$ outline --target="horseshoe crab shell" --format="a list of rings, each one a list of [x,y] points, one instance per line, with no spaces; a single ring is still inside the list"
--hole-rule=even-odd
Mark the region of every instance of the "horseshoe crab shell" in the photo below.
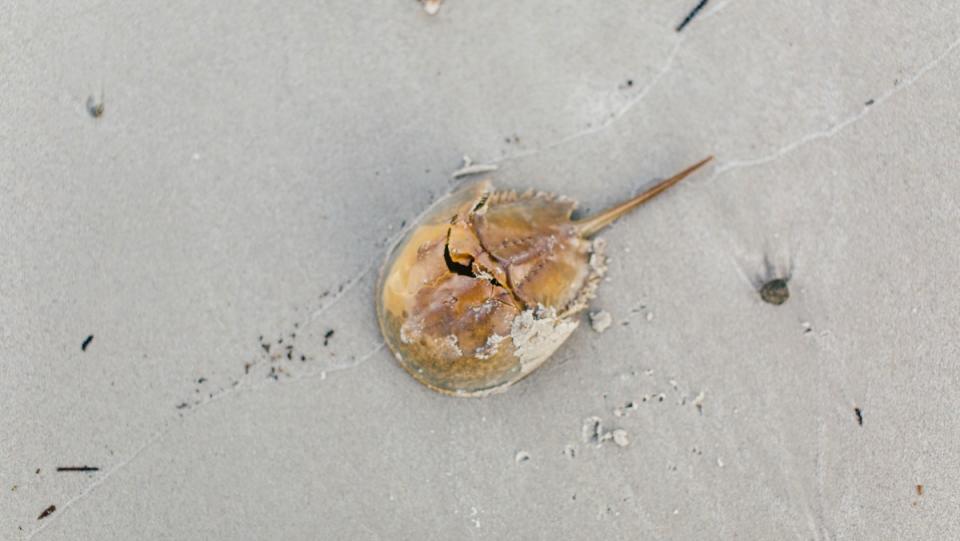
[[[435,391],[457,396],[481,396],[504,390],[543,364],[577,328],[579,321],[574,316],[586,307],[606,269],[602,241],[590,238],[619,217],[673,185],[709,161],[709,157],[630,200],[582,221],[570,218],[576,203],[568,198],[530,191],[520,194],[495,189],[489,180],[471,183],[447,196],[410,227],[407,235],[392,248],[381,271],[376,292],[376,315],[384,338],[399,364],[417,380]]]

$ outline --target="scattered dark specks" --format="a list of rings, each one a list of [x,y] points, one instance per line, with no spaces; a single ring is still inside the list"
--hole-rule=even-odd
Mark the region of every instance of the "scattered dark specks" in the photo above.
[[[924,493],[924,486],[921,484],[917,484],[915,488],[917,496],[922,496]]]
[[[38,517],[37,520],[41,520],[49,516],[56,511],[56,507],[55,505],[51,505],[44,509]]]
[[[270,350],[270,344],[268,343],[261,343],[261,346],[264,351],[269,354]]]
[[[857,421],[860,426],[863,426],[863,417],[861,408],[855,406],[854,411]]]
[[[675,29],[678,33],[682,31],[697,15],[707,4],[709,0],[700,0],[697,4],[688,14],[680,24]]]
[[[38,468],[35,470],[35,474],[39,475],[41,473],[41,469],[39,468]]]
[[[99,118],[103,115],[105,106],[103,99],[98,100],[92,95],[87,98],[86,104],[86,109],[88,113],[91,117],[95,118]]]
[[[767,303],[775,305],[782,305],[789,299],[789,292],[787,280],[782,278],[775,278],[763,284],[760,289],[759,293],[761,298]]]
[[[629,401],[621,407],[616,408],[613,412],[615,416],[619,417],[623,417],[628,415],[630,411],[638,409],[637,403],[633,401]]]
[[[182,402],[176,406],[176,409],[184,409],[189,406],[188,405],[186,402]]]
[[[202,384],[208,380],[204,377],[199,377],[197,381],[197,384]]]
[[[244,371],[245,375],[249,374],[250,369],[252,365],[252,363],[248,363],[250,362],[244,364]]]
[[[332,328],[324,334],[324,338],[323,345],[326,346],[329,344],[329,340],[331,339],[335,332]]]
[[[100,467],[82,466],[63,466],[55,468],[57,472],[95,472],[100,470]]]
[[[875,101],[874,99],[870,99],[865,102],[865,106],[869,106],[867,107],[874,105]]]
[[[85,338],[81,345],[81,349],[85,352],[92,341],[94,337],[94,335],[89,335],[89,336]]]

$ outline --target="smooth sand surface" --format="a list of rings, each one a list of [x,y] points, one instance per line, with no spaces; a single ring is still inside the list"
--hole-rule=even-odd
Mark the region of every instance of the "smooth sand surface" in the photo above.
[[[960,377],[960,160],[960,6],[954,2],[710,1],[681,32],[674,31],[697,1],[446,1],[432,18],[413,0],[382,2],[84,2],[7,2],[0,15],[0,538],[49,540],[460,539],[954,539],[960,536],[960,416],[954,399]],[[503,395],[456,400],[427,391],[399,368],[381,343],[373,312],[374,280],[388,244],[433,201],[466,179],[450,179],[465,155],[500,168],[489,176],[500,186],[566,193],[596,211],[711,153],[717,158],[708,168],[606,231],[611,270],[590,310],[610,312],[613,324],[600,335],[586,321],[546,366]],[[788,278],[789,299],[779,307],[762,301],[757,288],[777,277]],[[80,465],[98,471],[55,471]]]

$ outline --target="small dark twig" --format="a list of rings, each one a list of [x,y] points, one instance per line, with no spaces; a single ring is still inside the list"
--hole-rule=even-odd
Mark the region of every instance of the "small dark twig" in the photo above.
[[[47,517],[57,510],[55,505],[51,505],[45,509],[38,517],[37,520],[41,520]]]
[[[676,28],[676,32],[681,32],[704,7],[705,7],[709,0],[700,0],[698,4],[694,8]]]
[[[81,348],[84,353],[92,341],[94,337],[93,335],[89,335],[82,343]]]
[[[92,472],[99,471],[100,467],[82,466],[66,466],[62,467],[57,467],[55,471],[62,472]]]

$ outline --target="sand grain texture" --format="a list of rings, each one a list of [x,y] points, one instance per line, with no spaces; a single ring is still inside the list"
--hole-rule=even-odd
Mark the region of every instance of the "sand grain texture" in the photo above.
[[[696,2],[448,1],[431,17],[415,2],[238,5],[225,2],[146,4],[90,0],[0,6],[0,430],[0,538],[48,540],[209,539],[548,539],[701,538],[704,530],[726,539],[942,539],[960,537],[960,424],[951,398],[959,382],[960,186],[955,153],[960,117],[960,6],[949,3],[720,0],[707,3],[682,30],[675,30]],[[466,153],[506,188],[532,188],[572,196],[586,209],[600,209],[710,153],[717,157],[711,167],[604,232],[612,259],[594,305],[618,316],[607,333],[578,330],[546,365],[501,396],[456,400],[427,391],[399,369],[380,340],[373,314],[373,283],[387,247],[430,203],[462,180],[451,179]],[[594,415],[630,445],[582,443],[581,425]],[[779,306],[762,301],[756,285],[772,273],[789,277],[789,298]],[[56,467],[86,464],[98,471],[57,473]]]

